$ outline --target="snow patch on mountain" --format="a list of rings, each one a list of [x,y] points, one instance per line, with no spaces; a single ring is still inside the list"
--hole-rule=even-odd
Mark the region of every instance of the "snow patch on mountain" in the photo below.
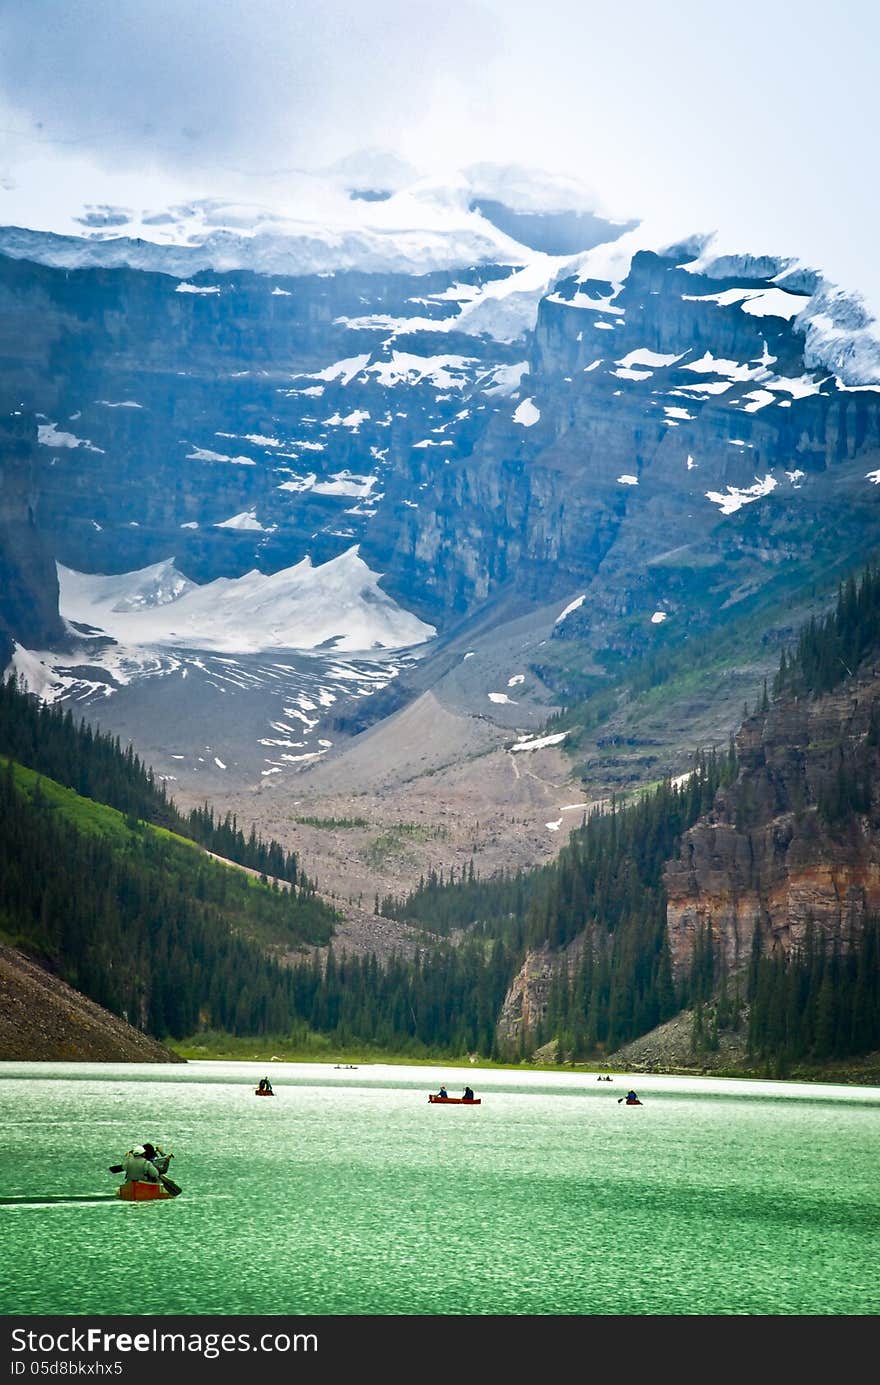
[[[697,373],[724,376],[732,382],[758,380],[768,373],[766,368],[716,357],[707,349],[703,356],[697,360],[685,363],[679,369]]]
[[[646,370],[641,370],[623,367],[619,367],[610,373],[619,378],[637,381],[644,380],[652,377],[654,371]]]
[[[301,378],[307,378],[326,381],[337,381],[345,386],[368,366],[370,358],[369,352],[338,361],[316,372]]]
[[[85,450],[103,454],[104,450],[96,446],[88,440],[82,439],[71,433],[58,430],[54,421],[43,424],[38,424],[38,443],[44,446],[57,449],[63,448],[74,449],[81,447]]]
[[[754,486],[743,488],[736,488],[728,485],[725,493],[710,491],[705,493],[708,499],[719,506],[722,515],[726,516],[734,513],[746,504],[751,503],[767,495],[775,489],[778,482],[769,472],[762,480],[756,477]]]
[[[311,488],[316,494],[333,495],[362,499],[368,496],[377,482],[377,477],[371,476],[356,475],[348,471],[343,471],[334,475],[327,480],[315,483]]]
[[[317,481],[317,473],[310,473],[303,477],[295,477],[280,484],[276,489],[295,493],[304,492],[313,489]]]
[[[501,342],[514,342],[535,326],[540,302],[559,279],[568,275],[584,259],[582,255],[562,257],[534,253],[529,263],[506,278],[493,280],[484,285],[480,296],[465,305],[456,323],[457,330],[476,335],[485,334]]]
[[[626,356],[617,361],[618,366],[629,368],[636,366],[645,366],[653,369],[670,366],[681,360],[685,353],[675,354],[662,354],[646,348],[639,348],[629,352]]]
[[[795,295],[778,288],[773,288],[749,295],[741,304],[742,311],[752,316],[772,316],[791,319],[797,316],[805,307],[809,300],[802,295]]]
[[[185,281],[178,284],[175,291],[178,293],[183,293],[199,295],[219,295],[221,291],[220,286],[199,286]]]
[[[377,362],[367,368],[367,374],[375,375],[377,382],[384,387],[390,388],[398,384],[416,385],[428,382],[440,390],[464,388],[469,379],[469,370],[475,363],[474,358],[457,355],[423,356],[392,350],[390,360]]]
[[[519,388],[524,375],[528,374],[530,367],[526,360],[508,365],[502,365],[495,367],[480,379],[480,387],[483,393],[489,396],[496,396],[506,397],[515,393]]]
[[[684,301],[714,303],[721,307],[737,305],[745,312],[754,316],[775,316],[790,320],[804,310],[810,300],[809,295],[794,294],[779,288],[752,288],[736,287],[715,293],[699,295],[682,295]]]
[[[568,735],[567,730],[559,733],[550,734],[542,737],[527,739],[522,739],[511,746],[511,751],[518,752],[541,749],[561,743]]]
[[[751,402],[742,406],[744,412],[754,413],[770,404],[773,404],[777,402],[775,394],[766,388],[749,392],[746,396]]]
[[[603,297],[594,297],[586,293],[578,291],[571,297],[565,297],[560,291],[548,295],[547,301],[571,308],[582,310],[615,314],[623,314],[624,309],[613,302],[623,287],[622,283],[618,283],[613,286],[613,294]]]
[[[540,302],[557,281],[570,276],[583,261],[585,255],[552,256],[538,252],[528,252],[527,262],[515,261],[518,267],[506,276],[488,281],[466,300],[456,299],[461,305],[458,313],[441,319],[416,315],[404,317],[387,314],[370,314],[357,318],[342,316],[334,321],[356,331],[383,331],[389,334],[389,342],[397,335],[409,335],[416,332],[448,333],[453,331],[477,336],[486,335],[500,342],[515,342],[535,326]]]
[[[572,613],[576,609],[580,608],[586,599],[586,594],[582,594],[567,605],[553,623],[557,625],[564,621],[568,615]]]
[[[257,465],[253,459],[243,456],[231,456],[195,446],[193,451],[186,454],[187,460],[194,460],[252,466]]]
[[[265,532],[264,527],[256,518],[256,511],[252,509],[235,515],[223,521],[217,522],[214,527],[236,530]]]
[[[17,683],[23,683],[27,690],[36,696],[43,702],[53,702],[63,694],[70,681],[57,673],[48,661],[35,652],[27,649],[13,641],[13,653],[9,664],[3,674],[4,678],[13,677]]]
[[[526,428],[534,426],[539,421],[541,416],[540,411],[534,404],[530,397],[522,401],[514,412],[512,416],[514,422]]]
[[[236,579],[222,578],[200,586],[188,581],[169,560],[135,572],[113,575],[83,574],[58,564],[61,615],[68,621],[89,625],[130,646],[188,647],[223,653],[255,653],[272,649],[359,651],[404,648],[430,640],[437,631],[402,608],[378,586],[380,578],[361,559],[356,546],[316,568],[307,557],[293,567],[268,575],[254,570]]]

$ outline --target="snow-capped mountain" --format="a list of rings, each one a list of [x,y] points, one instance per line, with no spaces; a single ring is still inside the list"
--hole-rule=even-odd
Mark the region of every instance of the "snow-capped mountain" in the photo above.
[[[265,191],[268,203],[247,195],[167,198],[175,191],[163,184],[151,187],[116,179],[90,202],[81,203],[81,191],[49,200],[26,183],[0,189],[0,253],[62,268],[128,267],[186,277],[207,269],[223,273],[246,268],[262,274],[301,275],[356,270],[372,273],[423,273],[485,263],[523,264],[530,259],[530,245],[521,243],[516,233],[545,221],[545,235],[566,216],[575,218],[578,250],[625,228],[594,214],[592,195],[574,181],[479,165],[446,179],[413,177],[403,182],[408,167],[374,151],[319,174],[293,172]],[[508,220],[512,234],[498,222]],[[495,210],[494,220],[483,210]]]
[[[132,268],[172,275],[184,281],[205,271],[301,276],[359,270],[371,274],[423,274],[482,264],[520,266],[546,285],[554,272],[547,262],[597,247],[589,277],[621,281],[634,252],[693,244],[693,268],[727,279],[757,274],[810,285],[802,323],[812,361],[831,367],[848,385],[880,381],[880,327],[860,301],[788,257],[732,252],[713,235],[687,235],[693,228],[615,221],[598,214],[596,194],[579,180],[523,167],[476,164],[444,177],[425,177],[390,152],[368,148],[320,172],[288,171],[235,194],[191,196],[163,180],[88,170],[93,200],[84,201],[75,166],[68,157],[59,167],[60,185],[44,170],[29,175],[26,169],[0,186],[0,253],[59,268]],[[506,318],[477,313],[471,304],[473,329],[496,335],[512,330]],[[491,297],[517,295],[523,290],[512,285]]]
[[[602,659],[650,650],[734,613],[766,583],[807,575],[830,544],[856,557],[877,544],[880,459],[880,349],[866,309],[790,258],[732,253],[711,238],[601,218],[589,191],[563,180],[479,166],[442,181],[376,159],[294,178],[271,209],[227,198],[98,200],[63,217],[0,228],[0,298],[5,336],[3,435],[4,626],[20,645],[16,666],[71,696],[101,697],[146,672],[194,676],[207,657],[260,659],[279,650],[298,650],[296,679],[318,677],[302,650],[376,654],[377,665],[350,678],[368,696],[389,682],[384,649],[427,655],[477,612],[548,610],[548,641],[576,639]],[[462,668],[458,686],[484,714],[527,732],[541,723],[524,694],[499,694],[475,660]],[[61,614],[88,646],[63,655],[55,562],[59,563]]]

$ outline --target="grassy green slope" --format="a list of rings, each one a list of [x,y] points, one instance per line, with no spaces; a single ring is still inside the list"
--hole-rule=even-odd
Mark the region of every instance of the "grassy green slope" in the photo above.
[[[297,891],[271,887],[236,863],[224,864],[208,855],[195,841],[142,821],[135,822],[113,808],[85,797],[16,763],[11,764],[16,785],[31,804],[37,795],[45,806],[79,834],[99,838],[116,853],[144,858],[158,850],[161,870],[180,885],[209,900],[222,901],[224,919],[233,930],[264,947],[295,947],[313,943],[324,944],[331,938],[334,915],[320,900],[298,898]]]
[[[157,1038],[178,1038],[206,1027],[241,1035],[287,1031],[295,1011],[294,978],[284,961],[292,954],[329,941],[336,915],[305,885],[299,890],[271,886],[243,869],[214,860],[191,841],[86,798],[9,760],[0,760],[0,938],[27,953],[98,1004]]]

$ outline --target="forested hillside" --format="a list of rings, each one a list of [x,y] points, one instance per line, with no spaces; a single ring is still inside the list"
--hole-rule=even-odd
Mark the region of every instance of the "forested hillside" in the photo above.
[[[554,862],[536,871],[482,879],[473,865],[459,876],[431,873],[408,898],[381,900],[381,911],[440,934],[412,958],[347,957],[328,950],[334,918],[289,856],[284,867],[298,883],[287,891],[218,864],[168,826],[183,826],[218,845],[223,831],[242,855],[254,849],[265,866],[278,855],[206,809],[184,821],[137,757],[57,711],[38,708],[9,683],[0,695],[0,738],[34,769],[7,758],[0,780],[0,932],[92,998],[158,1038],[184,1039],[208,1031],[233,1035],[318,1036],[340,1047],[366,1045],[393,1052],[526,1058],[549,1043],[570,1062],[603,1058],[684,1010],[693,1012],[693,1051],[717,1048],[719,1032],[738,1029],[753,1063],[840,1059],[880,1047],[880,927],[867,880],[880,840],[880,687],[872,671],[880,634],[880,574],[873,568],[842,586],[835,611],[806,627],[727,752],[697,755],[691,773],[585,819]],[[721,901],[764,888],[729,872],[761,869],[762,853],[783,851],[794,841],[799,871],[845,872],[854,906],[848,916],[755,928],[750,954],[736,961],[724,915],[704,892],[692,909],[681,894],[698,887],[703,861]]]
[[[192,842],[122,815],[7,760],[0,771],[0,935],[43,963],[89,997],[157,1038],[180,1038],[205,1025],[248,1035],[287,1029],[293,1008],[291,972],[268,954],[328,942],[335,916],[305,885],[299,889],[271,888],[241,871],[212,861]]]
[[[880,798],[877,793],[880,701],[874,666],[880,647],[880,571],[871,567],[841,584],[835,609],[804,627],[790,652],[783,651],[771,701],[766,687],[742,732],[750,760],[745,772],[732,745],[726,758],[699,758],[694,773],[681,790],[667,783],[632,804],[586,821],[553,864],[537,872],[482,881],[471,869],[460,880],[431,876],[406,900],[383,900],[382,910],[445,932],[459,928],[488,938],[503,938],[521,964],[501,1013],[496,1048],[523,1056],[554,1039],[560,1052],[575,1059],[608,1053],[685,1008],[693,1011],[693,1051],[717,1049],[719,1031],[744,1026],[745,1047],[755,1060],[826,1062],[880,1047],[880,950],[870,891],[845,927],[808,924],[787,946],[756,931],[752,953],[736,968],[710,920],[690,927],[687,952],[671,965],[668,928],[667,865],[696,837],[712,838],[700,821],[729,823],[746,855],[754,855],[761,830],[787,842],[797,830],[805,834],[806,870],[850,872],[853,890],[859,889],[857,862],[880,841]],[[834,704],[822,711],[822,743],[782,748],[782,769],[770,768],[775,723],[786,724],[788,706],[816,702],[838,689],[861,711],[850,725]],[[707,869],[723,877],[728,866],[721,847]]]
[[[839,589],[836,606],[821,619],[811,619],[801,632],[790,658],[783,652],[774,686],[774,696],[807,696],[815,698],[833,689],[856,674],[865,660],[877,658],[880,651],[880,567],[870,565],[859,578],[851,575]]]
[[[93,729],[84,719],[77,724],[69,706],[43,704],[19,688],[12,677],[0,683],[0,753],[76,791],[81,795],[112,806],[133,819],[140,819],[191,838],[209,850],[269,876],[307,885],[300,877],[296,855],[285,851],[275,839],[266,844],[253,829],[247,838],[230,813],[218,821],[208,804],[182,815],[167,796],[164,784],[143,764],[130,745],[123,751],[118,738]]]
[[[749,972],[749,1046],[754,1052],[779,1063],[808,1057],[820,1061],[868,1052],[880,1045],[880,917],[854,915],[844,936],[828,938],[810,919],[802,943],[787,953],[780,950],[768,956],[755,952]],[[880,568],[871,564],[858,579],[851,575],[840,589],[836,606],[822,619],[809,621],[790,656],[783,652],[774,686],[774,697],[782,700],[804,698],[814,702],[836,690],[868,696],[868,710],[857,737],[840,737],[826,774],[816,782],[813,805],[820,828],[842,850],[856,842],[880,840],[880,797],[877,790],[880,753],[880,702],[877,663],[880,658]],[[734,811],[751,811],[741,787]],[[806,800],[798,806],[801,814],[810,810]]]
[[[528,875],[499,880],[427,881],[406,901],[384,901],[383,911],[446,929],[457,927],[508,947],[512,982],[528,954],[543,950],[560,958],[546,1014],[498,1036],[496,1051],[509,1056],[526,1056],[555,1036],[573,1058],[610,1050],[662,1022],[707,989],[706,968],[702,958],[678,988],[673,983],[667,942],[663,866],[681,835],[710,806],[719,787],[732,779],[737,765],[732,748],[725,757],[699,756],[687,783],[678,787],[666,782],[627,805],[612,804],[610,812],[593,814],[571,837],[556,862]]]

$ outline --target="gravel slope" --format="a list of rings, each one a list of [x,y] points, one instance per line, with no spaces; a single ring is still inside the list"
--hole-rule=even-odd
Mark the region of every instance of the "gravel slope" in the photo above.
[[[18,1061],[54,1061],[58,1060],[168,1062],[184,1061],[153,1039],[141,1033],[36,964],[16,949],[0,943],[0,1059]]]

